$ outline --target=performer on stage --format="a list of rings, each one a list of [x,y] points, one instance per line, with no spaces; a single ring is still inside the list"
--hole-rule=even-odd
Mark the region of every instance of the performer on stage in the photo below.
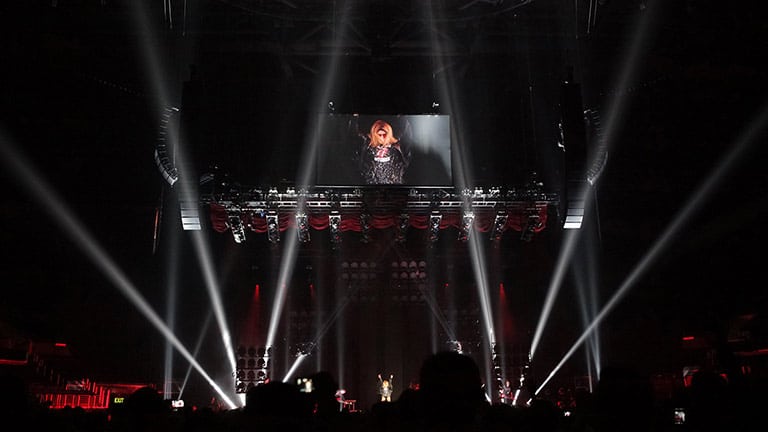
[[[378,382],[378,387],[382,402],[391,402],[391,398],[393,391],[393,376],[391,373],[388,379],[382,379],[382,374],[377,374]]]

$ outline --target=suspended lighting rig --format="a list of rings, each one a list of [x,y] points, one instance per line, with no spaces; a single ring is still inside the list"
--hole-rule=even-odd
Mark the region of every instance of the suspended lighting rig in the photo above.
[[[557,211],[559,203],[558,194],[545,191],[541,183],[537,182],[522,188],[510,188],[496,187],[459,191],[448,188],[398,188],[372,187],[358,188],[318,188],[297,190],[289,186],[281,191],[274,187],[202,192],[199,197],[200,214],[208,214],[213,229],[219,232],[231,232],[235,241],[241,244],[250,233],[266,234],[272,243],[278,243],[282,232],[295,227],[302,243],[309,241],[308,227],[331,230],[331,238],[335,245],[341,242],[341,233],[345,231],[360,232],[365,242],[371,229],[393,227],[403,240],[408,229],[430,229],[430,239],[437,240],[441,229],[454,228],[459,231],[458,241],[468,238],[472,232],[488,235],[489,239],[497,241],[509,230],[524,233],[527,239],[546,228],[549,211]]]

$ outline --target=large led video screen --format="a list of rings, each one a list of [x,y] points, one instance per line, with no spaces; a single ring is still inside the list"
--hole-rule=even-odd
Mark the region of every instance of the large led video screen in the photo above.
[[[451,132],[449,115],[397,115],[323,114],[318,119],[314,132],[318,134],[316,184],[322,186],[452,186],[451,147]]]

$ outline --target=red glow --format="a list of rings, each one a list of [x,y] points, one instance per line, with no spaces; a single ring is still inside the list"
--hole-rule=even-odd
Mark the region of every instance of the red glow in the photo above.
[[[54,346],[63,348],[68,346],[66,345],[68,344],[61,342],[58,342],[54,343]]]
[[[260,294],[260,285],[258,284],[256,284],[254,288],[254,300],[257,301],[259,300]]]
[[[682,340],[687,341],[691,341],[695,339],[695,337],[693,336],[684,336],[682,339]]]

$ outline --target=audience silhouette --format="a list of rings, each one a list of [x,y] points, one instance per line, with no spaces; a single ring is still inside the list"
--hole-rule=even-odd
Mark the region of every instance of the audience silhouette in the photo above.
[[[330,372],[321,370],[309,376],[314,384],[312,392],[302,392],[296,384],[272,381],[249,389],[245,396],[245,407],[233,409],[191,408],[174,409],[154,387],[142,387],[127,397],[123,406],[108,411],[87,411],[78,407],[52,410],[36,401],[28,389],[23,377],[10,374],[0,374],[0,414],[5,426],[22,424],[29,430],[66,430],[76,432],[243,432],[247,431],[346,432],[535,432],[598,432],[611,431],[652,432],[747,431],[759,422],[761,400],[765,398],[767,380],[748,376],[735,376],[735,380],[716,370],[701,370],[694,375],[688,387],[681,387],[671,399],[657,400],[651,378],[630,367],[605,365],[593,392],[581,390],[565,410],[556,400],[535,397],[527,404],[523,402],[516,405],[489,401],[477,363],[469,355],[446,351],[432,354],[423,360],[417,385],[406,387],[393,402],[376,401],[369,409],[346,411],[336,398],[339,384]],[[673,415],[675,411],[685,411],[685,421]]]

